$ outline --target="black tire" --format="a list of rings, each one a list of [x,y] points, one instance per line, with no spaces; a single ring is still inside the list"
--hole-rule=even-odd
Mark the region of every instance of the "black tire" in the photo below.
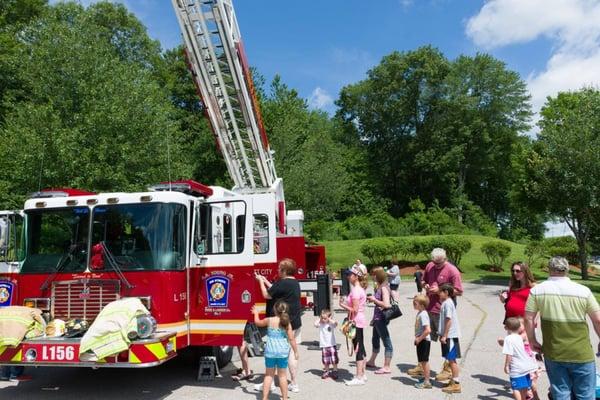
[[[212,354],[216,359],[217,364],[220,369],[224,367],[231,362],[233,354],[234,346],[213,346],[212,349]]]

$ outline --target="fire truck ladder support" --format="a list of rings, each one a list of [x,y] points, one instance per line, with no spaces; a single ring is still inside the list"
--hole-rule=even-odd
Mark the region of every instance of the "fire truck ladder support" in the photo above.
[[[270,187],[277,178],[272,156],[262,122],[248,66],[243,49],[240,33],[231,0],[172,0],[183,35],[188,63],[201,98],[229,172],[237,189],[252,189]]]

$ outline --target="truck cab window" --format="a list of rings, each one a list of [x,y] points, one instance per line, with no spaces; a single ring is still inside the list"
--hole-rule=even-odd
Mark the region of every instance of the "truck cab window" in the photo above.
[[[265,214],[254,214],[253,237],[253,248],[255,254],[263,254],[268,253],[269,249],[269,225],[268,216]]]
[[[236,254],[242,252],[244,247],[244,230],[246,214],[246,204],[242,201],[232,201],[228,202],[224,202],[204,203],[199,205],[196,222],[195,249],[196,254],[200,255],[219,254]]]

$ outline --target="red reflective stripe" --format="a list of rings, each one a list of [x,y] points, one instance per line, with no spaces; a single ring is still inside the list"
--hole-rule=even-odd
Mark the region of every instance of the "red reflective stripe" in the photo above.
[[[21,348],[20,347],[12,348],[14,347],[9,347],[4,350],[0,356],[0,361],[11,361],[14,356],[19,352]]]

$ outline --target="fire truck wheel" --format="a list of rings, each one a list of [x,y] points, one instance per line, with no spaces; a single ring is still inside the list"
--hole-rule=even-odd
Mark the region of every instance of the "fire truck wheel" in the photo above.
[[[219,368],[223,368],[231,361],[233,353],[234,347],[232,346],[216,346],[212,348],[213,350],[213,355],[216,359],[217,364]]]

